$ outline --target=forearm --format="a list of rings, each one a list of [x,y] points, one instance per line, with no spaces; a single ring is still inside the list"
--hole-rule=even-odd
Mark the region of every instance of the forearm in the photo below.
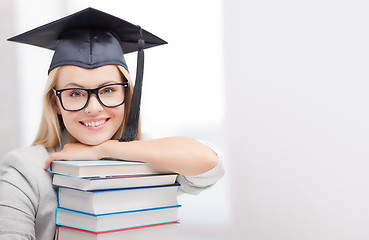
[[[198,175],[211,169],[218,163],[218,157],[210,148],[195,140],[185,137],[171,137],[161,139],[125,142],[121,142],[114,140],[108,141],[100,145],[98,150],[99,154],[99,158],[114,158],[133,161],[141,161],[149,163],[186,176]]]

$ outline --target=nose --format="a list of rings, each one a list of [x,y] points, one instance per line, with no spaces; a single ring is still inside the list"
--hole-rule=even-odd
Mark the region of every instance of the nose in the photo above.
[[[91,114],[99,112],[101,112],[104,108],[99,101],[95,95],[91,95],[90,99],[89,100],[88,105],[84,108],[85,112]]]

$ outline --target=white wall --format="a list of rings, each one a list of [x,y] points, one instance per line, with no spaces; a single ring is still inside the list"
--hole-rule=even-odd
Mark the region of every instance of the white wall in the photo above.
[[[369,60],[368,1],[332,1],[328,0],[298,1],[272,1],[268,0],[252,1],[228,0],[224,3],[226,108],[227,149],[231,182],[232,230],[234,239],[257,240],[316,239],[369,239],[369,209],[368,205],[369,195],[368,184],[369,151],[368,70]]]
[[[20,132],[20,136],[17,145],[20,147],[28,146],[33,142],[39,127],[42,111],[42,99],[47,77],[47,73],[51,60],[53,52],[49,50],[29,45],[9,42],[15,48],[16,64],[13,69],[16,69],[18,86],[19,107],[17,109],[19,123],[17,128]],[[13,11],[14,23],[15,27],[12,31],[12,36],[7,32],[8,38],[55,20],[61,17],[65,16],[65,6],[63,1],[55,1],[35,0],[31,1],[21,0],[14,1],[15,7]]]
[[[6,41],[8,36],[3,33],[14,33],[14,26],[15,28],[13,11],[15,7],[13,1],[5,1],[0,4],[0,57],[0,83],[2,91],[0,91],[0,135],[3,140],[0,140],[0,159],[11,149],[17,147],[20,134],[18,127],[20,122],[17,113],[18,103],[19,97],[17,77],[17,72],[14,68],[15,64],[15,47]]]

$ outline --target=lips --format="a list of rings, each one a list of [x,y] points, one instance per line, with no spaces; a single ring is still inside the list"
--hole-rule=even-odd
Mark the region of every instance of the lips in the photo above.
[[[83,125],[89,128],[97,128],[103,126],[108,120],[109,122],[109,118],[101,118],[99,119],[92,119],[81,121],[79,122]]]

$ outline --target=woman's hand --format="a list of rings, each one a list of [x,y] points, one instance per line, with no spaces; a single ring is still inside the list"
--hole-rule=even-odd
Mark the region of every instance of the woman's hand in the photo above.
[[[76,160],[98,160],[101,158],[99,154],[99,145],[93,146],[91,146],[79,143],[70,143],[65,145],[63,149],[59,152],[55,152],[51,154],[50,155],[46,160],[45,163],[45,170],[49,168],[51,163],[55,160],[65,160],[69,161]]]

